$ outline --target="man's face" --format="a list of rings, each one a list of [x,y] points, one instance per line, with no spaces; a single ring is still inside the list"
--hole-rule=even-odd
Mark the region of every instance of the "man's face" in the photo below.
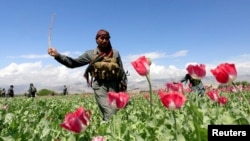
[[[106,35],[102,35],[98,37],[96,41],[99,47],[104,48],[108,45],[109,41],[109,37],[105,36]]]

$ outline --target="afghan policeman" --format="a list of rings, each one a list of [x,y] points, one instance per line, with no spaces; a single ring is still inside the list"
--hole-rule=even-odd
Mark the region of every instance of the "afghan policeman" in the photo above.
[[[186,84],[188,80],[191,85],[191,88],[193,92],[198,92],[198,95],[202,97],[204,96],[205,90],[204,86],[201,80],[192,78],[189,74],[186,74],[185,77],[180,80],[180,82],[185,82]]]
[[[37,91],[36,88],[33,83],[30,83],[30,86],[28,92],[29,92],[29,96],[34,97],[35,97]]]
[[[74,68],[84,66],[89,64],[83,76],[85,77],[87,82],[88,86],[92,88],[94,92],[95,98],[99,108],[102,114],[104,121],[108,121],[111,117],[113,115],[117,112],[117,109],[109,105],[108,102],[107,94],[109,91],[113,91],[117,92],[122,91],[126,91],[127,87],[127,77],[123,67],[122,61],[118,50],[114,49],[111,44],[110,39],[110,33],[106,30],[102,29],[97,32],[95,39],[96,39],[97,47],[91,50],[88,50],[77,58],[73,58],[60,54],[55,48],[49,47],[48,50],[48,54],[55,58],[55,60],[69,68]]]

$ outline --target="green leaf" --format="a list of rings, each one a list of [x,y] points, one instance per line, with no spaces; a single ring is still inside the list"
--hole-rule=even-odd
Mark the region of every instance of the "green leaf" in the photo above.
[[[5,117],[4,123],[6,123],[10,124],[15,117],[16,116],[12,113],[7,113]]]
[[[178,134],[177,137],[177,141],[186,141],[184,136],[182,135],[184,134]]]

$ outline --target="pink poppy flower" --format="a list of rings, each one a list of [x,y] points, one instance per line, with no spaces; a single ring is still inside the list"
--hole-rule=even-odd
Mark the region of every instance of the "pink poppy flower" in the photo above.
[[[132,64],[132,65],[139,75],[144,76],[145,76],[149,73],[150,69],[151,61],[147,58],[144,56],[139,57],[137,60],[136,60],[130,63]]]
[[[8,105],[4,105],[3,108],[3,109],[7,110],[8,109]]]
[[[241,85],[237,85],[239,86],[235,85],[233,86],[229,86],[229,88],[228,88],[230,92],[234,93],[241,92],[243,90],[243,86]]]
[[[239,92],[238,91],[234,86],[230,86],[229,88],[230,92],[235,93]]]
[[[71,113],[67,113],[65,117],[64,122],[61,124],[60,125],[61,127],[66,129],[70,131],[72,131],[76,133],[79,133],[87,128],[89,124],[90,118],[90,113],[91,115],[90,111],[84,111],[86,110],[82,107],[79,108],[75,110],[77,111]]]
[[[184,92],[189,93],[193,92],[191,91],[193,90],[189,87],[185,89],[184,88]]]
[[[93,140],[90,141],[105,141],[105,138],[102,136],[98,136],[91,139]]]
[[[211,72],[214,76],[218,82],[224,84],[232,82],[236,79],[237,75],[237,72],[234,64],[224,63],[225,64],[221,64],[214,69],[209,70],[211,71]]]
[[[205,66],[204,64],[200,64],[194,65],[190,64],[186,69],[187,70],[189,75],[194,79],[199,79],[199,80],[203,78],[204,76],[205,78],[206,72]]]
[[[180,81],[179,83],[166,83],[167,91],[168,92],[173,92],[174,91],[184,93],[184,90],[183,85]]]
[[[117,92],[119,93],[113,92],[108,92],[108,101],[110,105],[116,108],[120,109],[124,108],[127,104],[130,98],[128,94],[124,92]]]
[[[220,105],[224,105],[227,104],[228,100],[226,97],[221,96],[221,97],[218,98],[218,102]]]
[[[163,105],[170,110],[174,110],[179,109],[185,104],[186,100],[186,99],[185,95],[181,94],[177,92],[173,92],[166,94],[161,97],[160,99]]]
[[[149,95],[147,94],[143,96],[148,100],[149,99]]]
[[[217,102],[219,98],[218,91],[216,90],[209,90],[211,91],[207,91],[206,93],[212,101],[216,101]]]
[[[168,94],[165,90],[161,89],[160,90],[159,89],[157,93],[160,98],[161,98],[165,95]]]

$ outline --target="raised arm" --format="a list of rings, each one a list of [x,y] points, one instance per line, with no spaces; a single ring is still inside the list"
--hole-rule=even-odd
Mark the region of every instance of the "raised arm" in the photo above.
[[[72,68],[80,67],[85,65],[89,63],[93,57],[93,50],[86,51],[86,52],[81,55],[77,58],[73,58],[65,55],[63,55],[59,53],[58,52],[55,48],[49,48],[48,50],[48,54],[55,58],[55,60],[56,60],[60,63],[67,67]]]

